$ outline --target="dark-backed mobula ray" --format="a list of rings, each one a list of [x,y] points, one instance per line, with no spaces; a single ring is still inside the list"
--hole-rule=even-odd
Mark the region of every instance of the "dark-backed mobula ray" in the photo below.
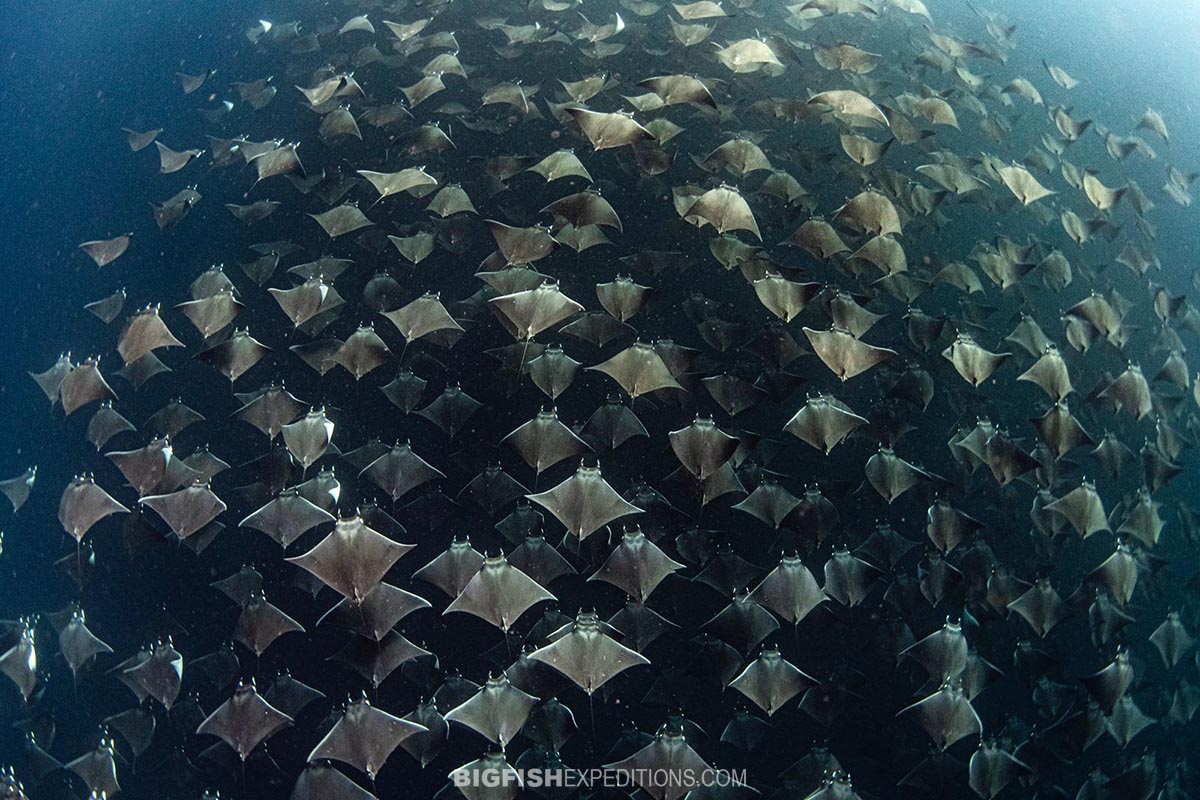
[[[502,556],[486,557],[475,573],[443,613],[465,612],[485,620],[505,632],[532,606],[542,601],[555,599],[553,595],[527,575],[514,567]]]
[[[700,785],[700,778],[710,767],[688,743],[683,733],[675,730],[663,730],[655,736],[653,741],[624,760],[606,765],[608,769],[631,772],[635,782],[656,800],[678,800]],[[654,774],[679,776],[676,780],[654,780]]]
[[[875,236],[900,235],[902,231],[899,215],[891,200],[878,192],[869,190],[858,194],[834,212],[834,219],[844,226],[850,228],[853,232],[871,234]]]
[[[1028,206],[1037,201],[1056,193],[1044,187],[1024,166],[1012,165],[999,170],[1000,178],[1012,193],[1023,205]]]
[[[1158,651],[1167,669],[1173,669],[1192,648],[1195,644],[1195,639],[1183,622],[1179,611],[1170,611],[1164,621],[1154,630],[1149,639]]]
[[[969,763],[969,785],[975,793],[985,800],[992,800],[1010,784],[1031,772],[1031,768],[1006,751],[1000,748],[995,742],[982,741],[978,750],[972,756]]]
[[[342,236],[375,224],[362,212],[353,205],[345,204],[322,213],[309,215],[317,222],[331,239]]]
[[[181,691],[184,671],[184,658],[169,639],[156,642],[148,649],[144,649],[131,659],[114,668],[120,675],[123,682],[136,686],[139,698],[151,697],[169,711],[174,705]]]
[[[42,372],[28,372],[29,376],[35,381],[52,405],[57,404],[60,399],[62,386],[65,380],[76,367],[72,361],[69,353],[62,353],[49,368]]]
[[[799,556],[784,556],[778,565],[750,592],[750,598],[785,621],[796,625],[827,598],[815,578]]]
[[[621,220],[609,202],[596,191],[592,189],[563,197],[544,207],[539,213],[549,213],[560,219],[564,220],[577,228],[594,225],[608,226],[619,232],[623,231]]]
[[[441,471],[431,466],[415,453],[408,443],[398,443],[381,455],[361,471],[360,476],[367,478],[381,489],[394,501],[416,488],[428,482],[445,476]]]
[[[565,354],[561,347],[551,345],[535,358],[528,362],[528,371],[533,382],[552,402],[569,388],[581,363]]]
[[[703,193],[692,202],[685,212],[684,217],[694,217],[712,225],[720,235],[735,230],[747,230],[761,241],[762,237],[756,220],[747,202],[735,188],[722,186]]]
[[[841,381],[846,381],[865,372],[881,362],[896,355],[896,351],[866,344],[845,331],[833,327],[825,332],[805,327],[803,330],[818,356],[834,373]]]
[[[592,182],[592,177],[583,164],[572,150],[559,150],[526,169],[541,176],[548,182],[571,177],[580,177],[590,183]]]
[[[64,491],[59,506],[59,520],[65,531],[79,542],[96,523],[108,516],[119,513],[129,513],[129,509],[115,500],[88,475],[74,478]]]
[[[152,129],[145,131],[137,131],[127,128],[122,128],[122,132],[126,134],[126,139],[131,151],[137,152],[147,147],[153,143],[162,129]]]
[[[522,228],[507,225],[496,220],[488,220],[487,223],[497,244],[497,246],[507,265],[531,264],[549,256],[556,248],[558,243],[545,227],[536,227]]]
[[[416,414],[428,420],[439,428],[447,435],[453,438],[460,432],[475,413],[483,408],[483,404],[476,400],[465,392],[456,384],[448,384],[441,394],[436,397],[425,407],[417,410]]]
[[[1046,510],[1054,515],[1061,516],[1083,539],[1097,532],[1110,530],[1107,516],[1102,501],[1097,492],[1095,485],[1085,480],[1077,487],[1047,506]]]
[[[662,99],[664,106],[689,103],[717,108],[717,104],[710,91],[703,81],[691,75],[677,74],[650,78],[640,81],[638,85],[653,92]]]
[[[104,267],[112,263],[122,256],[129,248],[133,235],[133,233],[118,236],[111,239],[90,241],[80,244],[79,248],[92,258],[98,267]]]
[[[564,675],[590,696],[615,676],[632,667],[651,664],[649,660],[619,643],[605,632],[595,613],[581,613],[572,624],[551,635],[552,643],[529,653],[530,658],[548,665]]]
[[[478,212],[466,191],[459,184],[453,184],[444,187],[435,194],[427,207],[430,212],[436,214],[443,219],[458,214],[467,213],[478,216]]]
[[[214,293],[202,298],[179,304],[175,308],[186,315],[203,338],[208,339],[226,328],[245,307],[230,290],[223,288]]]
[[[318,625],[330,622],[341,625],[360,635],[382,643],[388,634],[406,617],[415,611],[430,607],[429,602],[419,596],[387,583],[381,583],[369,593],[357,607],[347,599],[343,599],[318,620]]]
[[[335,423],[326,416],[324,409],[313,408],[303,418],[278,427],[288,451],[306,470],[326,453],[331,444]]]
[[[644,602],[659,584],[670,575],[681,569],[685,566],[673,560],[659,547],[647,539],[640,530],[625,531],[621,540],[598,570],[587,580],[600,580],[611,584],[623,590],[630,597],[640,603]]]
[[[799,506],[801,501],[793,495],[784,487],[772,480],[768,479],[762,481],[744,500],[732,506],[733,510],[742,511],[755,517],[770,527],[778,529],[793,511]],[[718,476],[722,473],[718,472],[714,476]]]
[[[9,501],[15,514],[19,512],[28,499],[36,480],[37,472],[37,466],[27,468],[22,474],[0,481],[0,491]]]
[[[235,626],[234,639],[242,644],[259,658],[279,637],[289,633],[305,633],[304,627],[276,606],[268,601],[261,590],[253,593],[243,607]]]
[[[876,104],[863,94],[852,90],[832,90],[813,95],[807,100],[808,104],[828,108],[834,115],[847,118],[860,117],[874,122],[885,127],[889,125],[888,119],[881,109]]]
[[[285,549],[310,530],[320,525],[337,520],[333,515],[306,499],[295,487],[285,490],[263,506],[239,522],[239,527],[250,528],[264,533],[281,545]]]
[[[804,673],[782,657],[778,649],[764,649],[757,659],[751,662],[729,686],[746,696],[768,715],[772,716],[797,695],[815,685],[817,681]]]
[[[959,686],[947,684],[931,695],[900,711],[897,716],[911,717],[923,728],[937,746],[943,751],[962,739],[983,733],[981,720]]]
[[[438,293],[427,293],[400,308],[383,314],[397,329],[405,339],[406,345],[416,340],[441,331],[463,331],[462,327],[450,314],[441,302]]]
[[[423,726],[397,717],[373,706],[363,697],[349,704],[340,718],[329,732],[316,746],[308,757],[309,763],[325,760],[338,761],[352,766],[364,773],[373,781],[392,753],[408,736],[428,730]]]
[[[734,176],[742,178],[751,173],[759,171],[773,171],[774,168],[766,154],[758,144],[741,135],[725,142],[714,150],[699,163],[704,168],[714,172],[723,168]]]
[[[604,526],[629,515],[643,513],[642,509],[624,500],[603,478],[599,467],[589,467],[581,464],[576,473],[555,487],[545,492],[528,495],[528,499],[547,509],[579,540],[583,540]]]
[[[643,140],[653,139],[653,135],[633,119],[632,115],[624,113],[604,113],[581,108],[567,108],[565,110],[583,132],[596,151],[631,145]]]
[[[759,605],[744,590],[736,590],[729,604],[704,624],[701,628],[743,654],[748,654],[758,647],[764,640],[781,626],[772,614]]]
[[[407,237],[388,236],[389,240],[402,257],[413,265],[419,264],[433,254],[435,247],[435,239],[432,233],[426,232],[420,232]]]
[[[698,416],[690,426],[669,433],[668,437],[673,451],[683,467],[699,480],[704,480],[719,470],[722,465],[732,458],[740,440],[720,430],[711,419]]]
[[[199,149],[190,149],[177,151],[165,145],[160,141],[155,141],[160,157],[160,173],[168,174],[180,171],[192,161],[202,155],[203,151]]]
[[[1028,589],[1013,601],[1009,602],[1007,608],[1010,613],[1015,613],[1024,619],[1042,639],[1061,621],[1068,615],[1069,611],[1061,597],[1047,578],[1041,578]]]
[[[843,403],[831,395],[819,395],[808,398],[805,404],[784,426],[784,430],[827,454],[860,426],[868,424],[868,420],[854,413]]]
[[[451,599],[456,598],[463,590],[477,573],[485,561],[485,557],[472,547],[469,540],[456,538],[445,551],[430,562],[413,573],[413,578],[425,581],[435,586]]]
[[[217,736],[236,751],[243,763],[253,750],[269,738],[294,722],[291,718],[271,706],[257,691],[253,682],[240,684],[232,696],[197,727],[196,733]]]
[[[157,723],[151,709],[147,706],[138,706],[107,718],[102,722],[108,729],[116,732],[128,745],[135,759],[139,758],[147,752],[152,744],[157,727]]]
[[[529,341],[543,331],[573,316],[583,310],[583,306],[563,294],[556,283],[546,282],[535,288],[494,298],[490,301],[493,308],[508,322],[510,330],[519,341]]]
[[[596,298],[608,313],[622,323],[633,318],[645,308],[653,289],[634,282],[631,277],[619,275],[611,283],[596,283]]]
[[[543,586],[547,586],[559,578],[569,575],[575,575],[577,571],[563,555],[542,537],[531,534],[508,555],[509,562]]]
[[[147,307],[130,319],[121,335],[117,348],[126,366],[157,349],[184,346],[170,331],[162,320],[158,307]]]
[[[374,330],[373,325],[363,325],[347,338],[329,360],[344,369],[359,380],[388,361],[392,354],[384,341]]]
[[[283,204],[277,201],[267,200],[259,200],[247,205],[226,204],[226,209],[239,221],[248,226],[253,225],[267,218],[277,211]]]
[[[495,516],[503,509],[523,499],[528,489],[506,472],[497,464],[490,464],[464,486],[458,497],[468,498],[490,515]]]
[[[636,398],[642,395],[662,389],[683,389],[664,362],[661,356],[651,344],[639,341],[606,361],[586,369],[605,373],[618,382],[631,398]]]
[[[974,387],[978,388],[984,381],[988,380],[999,366],[1013,354],[1009,353],[993,353],[978,345],[969,334],[960,333],[954,342],[942,352],[943,357],[952,363],[959,375]]]
[[[424,727],[425,731],[418,731],[404,738],[400,746],[424,767],[437,757],[444,750],[449,734],[449,724],[438,710],[435,698],[420,701],[414,710],[402,718],[406,721]]]
[[[769,271],[766,276],[753,282],[753,287],[758,298],[767,309],[785,322],[789,322],[804,310],[822,287],[819,283],[805,283],[787,280],[777,273]]]
[[[375,800],[375,796],[358,785],[332,765],[319,761],[307,765],[296,780],[290,797],[294,800]]]
[[[312,320],[335,311],[346,303],[334,287],[325,282],[324,277],[316,276],[308,279],[300,285],[287,290],[271,287],[268,291],[291,321],[295,327],[299,328]]]
[[[825,584],[824,591],[827,596],[851,608],[863,602],[879,575],[879,570],[853,555],[845,547],[834,550],[824,567]]]
[[[943,627],[904,649],[900,655],[910,657],[922,665],[931,678],[941,684],[959,677],[966,670],[968,662],[968,645],[960,624],[948,619]]]
[[[1134,680],[1134,671],[1127,651],[1120,650],[1113,661],[1097,672],[1082,679],[1084,686],[1105,713],[1111,715],[1118,702],[1123,698]]]
[[[393,565],[414,546],[395,542],[369,527],[357,515],[351,518],[338,520],[333,531],[307,553],[286,560],[306,570],[356,605],[361,604],[367,595],[376,588]]]
[[[1052,401],[1058,402],[1062,400],[1074,390],[1070,378],[1065,361],[1057,349],[1053,344],[1048,344],[1039,358],[1030,368],[1020,375],[1017,379],[1034,383],[1044,390]]]
[[[28,703],[38,685],[38,652],[33,619],[23,619],[18,621],[14,643],[0,655],[0,673],[11,680],[20,693],[24,701]]]
[[[92,793],[92,797],[105,797],[118,794],[122,790],[118,780],[115,747],[115,742],[105,734],[93,749],[64,765],[69,770],[78,776]]]
[[[270,385],[261,390],[237,397],[245,404],[233,415],[252,425],[273,440],[281,431],[284,426],[293,422],[305,412],[306,406],[293,396],[281,385]]]
[[[465,725],[504,749],[519,732],[527,719],[537,698],[512,685],[504,674],[489,678],[476,694],[445,714],[446,721]]]
[[[751,73],[760,71],[776,74],[783,69],[783,65],[767,42],[760,38],[745,38],[734,42],[723,48],[718,47],[715,54],[720,62],[735,73]],[[707,0],[686,4],[674,5],[685,19],[695,19],[726,15],[718,3]],[[683,13],[683,9],[691,9],[690,13]],[[697,11],[700,9],[710,9],[706,11]]]
[[[148,495],[165,481],[175,459],[173,448],[166,438],[160,437],[154,439],[142,448],[129,451],[111,451],[106,454],[109,459],[121,472],[130,486],[134,488],[140,497]]]
[[[165,521],[172,532],[182,540],[198,532],[225,511],[228,506],[206,485],[193,485],[168,494],[143,496],[138,502],[149,507]]]
[[[366,170],[358,170],[358,174],[369,181],[379,194],[379,200],[420,187],[437,186],[437,180],[425,172],[423,166],[404,169],[393,173],[385,173]]]
[[[119,399],[117,395],[108,384],[100,370],[98,357],[89,357],[73,367],[60,381],[58,395],[61,401],[65,415],[69,416],[77,410],[94,402],[115,401]]]
[[[539,473],[568,458],[577,457],[591,448],[569,428],[559,420],[555,409],[539,411],[536,417],[520,426],[504,437],[500,443],[513,446],[529,466]]]
[[[890,504],[905,492],[923,481],[930,480],[932,476],[923,470],[901,459],[889,448],[881,447],[878,452],[869,459],[865,466],[866,477],[871,486]]]

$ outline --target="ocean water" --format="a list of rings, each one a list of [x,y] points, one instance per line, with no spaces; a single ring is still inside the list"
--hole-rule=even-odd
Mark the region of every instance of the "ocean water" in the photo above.
[[[669,48],[668,8],[644,20],[607,2],[576,8],[595,23],[620,10],[630,27],[613,39],[629,46],[606,62],[559,45],[504,59],[471,20],[484,14],[515,20],[537,16],[516,5],[456,0],[429,30],[456,30],[472,79],[451,84],[468,113],[441,117],[457,148],[443,155],[404,156],[401,146],[361,121],[363,140],[323,144],[316,117],[292,85],[309,86],[322,55],[292,56],[280,47],[251,44],[243,31],[259,19],[334,27],[360,11],[351,4],[86,2],[81,7],[9,4],[0,28],[0,218],[6,239],[5,291],[0,292],[0,478],[37,464],[37,480],[27,505],[0,518],[0,620],[36,614],[43,681],[33,703],[0,680],[0,765],[12,765],[31,799],[88,796],[77,776],[53,769],[40,781],[23,729],[34,727],[52,757],[66,764],[91,749],[106,718],[135,706],[136,699],[108,672],[146,645],[169,636],[186,659],[181,700],[171,712],[149,703],[158,723],[152,747],[117,764],[123,798],[286,797],[345,701],[367,692],[373,704],[400,717],[456,673],[480,684],[584,609],[611,617],[626,601],[617,587],[586,581],[618,541],[623,522],[639,524],[673,558],[685,565],[646,604],[680,627],[645,650],[651,664],[620,675],[590,702],[587,695],[551,671],[541,676],[540,699],[555,696],[572,710],[577,728],[560,757],[570,767],[600,766],[630,756],[662,726],[680,725],[708,764],[745,771],[756,790],[771,798],[822,792],[821,778],[854,778],[823,787],[868,798],[971,795],[965,766],[981,738],[973,735],[937,756],[928,735],[897,712],[939,688],[896,649],[962,618],[972,649],[997,670],[973,704],[985,736],[1010,752],[1024,744],[1031,771],[1000,797],[1192,797],[1198,740],[1195,723],[1167,720],[1174,693],[1197,682],[1191,651],[1167,670],[1149,639],[1170,610],[1195,630],[1195,541],[1181,515],[1200,490],[1193,449],[1197,405],[1188,390],[1169,424],[1185,438],[1180,475],[1153,494],[1167,523],[1160,544],[1135,546],[1141,566],[1137,590],[1125,611],[1134,619],[1116,638],[1096,645],[1089,630],[1090,591],[1083,579],[1115,550],[1109,532],[1080,540],[1072,532],[1051,547],[1028,521],[1034,488],[1025,481],[1001,490],[986,472],[967,475],[946,442],[958,427],[988,413],[1030,451],[1039,439],[1028,421],[1047,407],[1038,388],[1014,380],[1033,360],[1021,354],[976,392],[937,353],[954,339],[919,354],[904,334],[905,303],[780,243],[809,215],[753,199],[765,247],[804,277],[856,292],[887,318],[864,338],[931,374],[937,392],[928,409],[895,409],[913,429],[895,445],[897,454],[945,480],[886,504],[863,479],[877,442],[861,432],[826,457],[782,431],[809,393],[830,392],[865,417],[887,388],[874,372],[841,385],[813,354],[790,369],[797,385],[731,419],[693,379],[686,399],[622,397],[652,433],[649,438],[597,455],[604,477],[622,494],[642,480],[671,498],[674,507],[615,524],[576,547],[560,546],[581,574],[553,583],[555,600],[523,615],[511,640],[477,617],[442,613],[450,599],[410,576],[461,535],[483,552],[512,551],[493,526],[514,507],[489,514],[458,494],[477,472],[498,462],[532,494],[568,480],[579,459],[536,476],[500,439],[549,403],[525,378],[513,394],[497,380],[498,362],[488,351],[514,342],[484,308],[452,350],[421,343],[408,348],[362,299],[364,286],[380,269],[401,286],[406,301],[434,289],[448,307],[477,292],[476,268],[496,247],[485,226],[476,224],[458,249],[440,246],[427,263],[407,265],[387,245],[346,237],[330,242],[307,215],[328,207],[313,194],[302,194],[278,176],[255,188],[252,168],[214,169],[205,135],[298,141],[308,168],[352,173],[424,165],[444,183],[462,181],[483,216],[522,225],[550,221],[537,210],[568,192],[524,174],[490,195],[482,178],[484,160],[573,146],[625,223],[613,244],[576,255],[563,247],[545,263],[563,292],[597,310],[594,285],[631,271],[616,259],[648,250],[682,250],[694,264],[658,275],[632,273],[658,292],[649,310],[603,348],[551,332],[585,366],[595,366],[637,339],[670,339],[699,351],[693,375],[737,374],[753,382],[764,371],[752,341],[772,319],[737,270],[725,271],[708,254],[713,231],[686,226],[671,209],[671,188],[722,177],[707,175],[692,163],[735,134],[760,135],[763,151],[811,192],[818,214],[833,211],[891,168],[913,180],[923,146],[899,146],[864,178],[846,167],[834,126],[793,125],[750,111],[766,97],[804,98],[847,83],[816,67],[806,50],[778,77],[735,78],[711,57],[712,48]],[[989,350],[1003,350],[1017,310],[1030,310],[1067,357],[1078,393],[1070,400],[1085,427],[1096,437],[1111,429],[1135,452],[1156,435],[1153,420],[1135,421],[1084,399],[1132,360],[1150,377],[1166,355],[1155,349],[1151,285],[1194,298],[1196,209],[1177,206],[1160,190],[1168,166],[1200,170],[1200,7],[1148,1],[1009,2],[986,6],[1016,27],[1007,64],[972,58],[966,66],[1000,87],[1023,75],[1076,117],[1122,134],[1137,132],[1155,148],[1156,160],[1111,161],[1093,129],[1065,152],[1078,166],[1098,168],[1111,187],[1133,178],[1155,201],[1153,248],[1163,268],[1142,277],[1114,262],[1122,241],[1139,235],[1127,203],[1115,213],[1123,232],[1082,252],[1063,236],[1056,211],[1087,201],[1055,174],[1048,223],[1012,207],[945,201],[946,224],[907,220],[901,240],[914,270],[968,259],[973,246],[1001,234],[1021,243],[1030,238],[1102,269],[1058,293],[1030,274],[1027,289],[986,291],[975,299],[998,309],[970,329]],[[434,603],[398,629],[435,655],[403,666],[379,688],[331,660],[347,644],[346,632],[317,622],[336,598],[303,590],[276,544],[236,523],[258,506],[238,490],[255,479],[247,463],[267,452],[266,439],[234,418],[229,382],[195,358],[201,339],[177,311],[197,274],[222,263],[248,306],[236,322],[274,349],[232,388],[239,393],[282,379],[297,398],[327,408],[343,454],[373,439],[404,442],[448,477],[382,507],[404,525],[398,540],[416,545],[388,579]],[[82,588],[54,563],[75,548],[56,517],[61,491],[76,474],[93,473],[100,484],[131,509],[138,502],[117,469],[85,440],[89,409],[63,419],[26,372],[43,370],[68,350],[76,358],[100,353],[106,376],[122,364],[114,348],[125,317],[147,304],[158,304],[187,349],[159,351],[173,371],[139,389],[110,376],[118,409],[137,425],[175,397],[207,417],[174,441],[177,454],[205,445],[235,468],[212,482],[228,506],[226,528],[203,553],[168,538],[160,520],[146,512],[100,522],[89,538],[96,567]],[[731,599],[695,578],[731,563],[694,562],[683,542],[728,544],[748,572],[726,583],[751,589],[784,553],[799,550],[818,581],[834,545],[857,549],[885,522],[915,547],[891,569],[883,569],[864,604],[849,609],[831,600],[794,627],[785,622],[764,640],[827,689],[811,702],[834,709],[825,723],[798,708],[798,697],[770,718],[716,676],[695,640]],[[190,665],[230,642],[239,610],[209,584],[251,563],[263,576],[268,598],[308,629],[281,638],[260,659],[236,644],[239,679],[269,686],[282,669],[326,694],[241,767],[235,754],[194,731],[232,693],[232,682],[217,685]],[[621,83],[598,102],[606,111],[661,72],[694,72],[731,113],[718,121],[689,110],[667,115],[689,129],[668,147],[676,160],[664,176],[640,176],[627,157],[593,152],[586,139],[557,122],[544,105],[565,80],[606,71]],[[271,298],[236,265],[250,259],[249,244],[289,239],[305,253],[286,257],[267,286],[293,285],[286,268],[328,253],[356,261],[336,286],[349,303],[330,331],[341,340],[372,321],[392,348],[392,361],[359,382],[340,368],[320,377],[286,350],[300,341]],[[747,491],[767,476],[797,495],[819,484],[841,518],[827,535],[790,521],[780,531],[730,506],[741,497],[697,508],[669,477],[679,467],[666,434],[710,414],[753,453],[742,466]],[[985,530],[947,560],[974,578],[998,565],[1026,581],[1048,574],[1074,612],[1043,641],[1018,616],[988,612],[979,591],[957,586],[939,603],[921,595],[920,581],[929,575],[926,511],[935,492],[982,521]],[[924,26],[893,11],[878,21],[827,20],[807,33],[784,27],[781,3],[756,2],[761,19],[744,12],[721,22],[714,39],[781,33],[823,47],[847,37],[885,58],[880,96],[955,85],[953,78],[909,66]],[[1077,758],[1053,758],[1028,742],[1088,700],[1079,679],[1106,667],[1127,646],[1137,677],[1129,695],[1155,723],[1125,747],[1105,733]],[[426,768],[398,749],[374,783],[349,767],[351,779],[381,797],[430,797],[446,789],[449,772],[490,750],[474,732],[454,725],[442,753]],[[426,380],[425,403],[455,382],[485,406],[452,438],[424,419],[400,413],[378,389],[394,376],[401,352]],[[1129,300],[1128,324],[1136,332],[1125,351],[1099,343],[1085,355],[1066,346],[1059,315],[1093,289]],[[985,140],[967,111],[960,131],[938,128],[935,145],[967,158],[1022,159],[1043,132],[1054,133],[1043,110],[1017,100],[1002,144]],[[73,680],[48,616],[76,601],[112,651]],[[1081,448],[1049,487],[1056,496],[1097,479],[1107,511],[1112,512],[1143,482],[1138,461],[1109,480]],[[368,186],[349,195],[388,234],[433,228],[423,199],[385,198],[377,207]],[[491,80],[540,84],[541,120],[477,110],[479,93]],[[424,50],[397,68],[368,64],[354,70],[368,97],[348,101],[355,114],[418,78]],[[567,424],[583,424],[606,397],[622,395],[615,381],[583,371],[555,405]],[[174,175],[159,175],[154,148],[131,153],[120,129],[164,128],[164,143],[209,151]],[[195,113],[236,95],[230,82],[272,76],[279,96],[261,113],[243,104],[215,124]],[[722,352],[704,340],[687,301],[699,293],[722,303],[734,344]],[[928,2],[938,32],[985,41],[982,19],[964,2]],[[160,232],[148,205],[195,184],[205,197],[174,230]],[[133,231],[133,245],[121,259],[101,270],[76,248],[80,242]],[[961,295],[937,285],[913,303],[954,327],[965,317]],[[726,726],[740,711],[770,723],[762,741],[749,751],[721,741]],[[381,493],[341,459],[342,515]],[[1156,771],[1145,794],[1114,781],[1104,789],[1085,786],[1096,770],[1108,778],[1153,760]],[[222,206],[265,198],[284,202],[272,218],[245,229]],[[122,286],[129,295],[123,314],[109,326],[82,307]],[[1166,120],[1170,144],[1133,129],[1148,106]],[[421,6],[364,9],[386,42],[382,20],[423,16]],[[919,765],[945,767],[945,784],[899,785]],[[1042,59],[1064,67],[1081,85],[1067,95],[1049,80]],[[539,759],[527,735],[505,751],[510,764]],[[174,73],[217,72],[184,97]],[[1197,334],[1175,319],[1193,378]],[[1046,659],[1015,663],[1018,641],[1034,642]],[[105,450],[139,448],[149,433],[126,434]],[[816,314],[786,328],[804,346],[800,325],[828,327]],[[749,196],[759,179],[723,176]],[[546,513],[547,538],[561,541],[564,528]],[[351,49],[330,32],[323,39],[332,55]],[[539,15],[573,30],[575,13]],[[418,122],[434,119],[435,97],[417,109]],[[821,775],[825,752],[843,771]],[[761,649],[740,653],[739,672]]]

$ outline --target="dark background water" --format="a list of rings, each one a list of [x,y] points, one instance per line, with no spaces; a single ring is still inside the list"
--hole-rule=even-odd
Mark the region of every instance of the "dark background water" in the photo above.
[[[286,4],[94,2],[60,9],[10,3],[0,35],[0,213],[5,239],[4,290],[0,297],[0,411],[0,474],[15,474],[33,462],[41,469],[34,497],[8,529],[0,572],[0,618],[59,609],[72,595],[71,584],[39,560],[57,552],[60,535],[54,512],[60,487],[77,471],[98,468],[82,433],[87,420],[49,413],[45,399],[24,372],[45,369],[63,349],[80,356],[111,349],[115,330],[104,329],[81,305],[123,284],[130,288],[129,310],[145,302],[180,303],[189,280],[212,263],[246,257],[230,238],[241,235],[220,204],[240,200],[228,181],[167,238],[155,230],[147,201],[164,199],[199,176],[202,164],[165,179],[155,173],[153,149],[130,154],[118,129],[167,126],[164,140],[173,146],[198,146],[208,128],[192,111],[204,98],[182,98],[173,72],[198,72],[214,64],[220,70],[206,90],[271,73],[278,65],[250,51],[241,30],[255,18],[284,20],[312,12]],[[1156,144],[1163,157],[1188,172],[1200,165],[1200,113],[1196,113],[1199,10],[1170,3],[1069,2],[1052,6],[1029,2],[998,5],[1017,25],[1018,49],[1009,65],[979,64],[975,71],[1002,76],[1024,75],[1047,87],[1039,59],[1054,61],[1083,82],[1071,96],[1076,115],[1097,118],[1120,133],[1132,128],[1147,105],[1162,110],[1174,138],[1170,148]],[[160,551],[128,574],[102,571],[89,610],[118,654],[127,654],[161,628],[154,609],[164,581],[187,578],[170,613],[210,648],[227,635],[229,610],[212,594],[185,594],[204,583],[193,562]],[[1152,277],[1179,292],[1188,289],[1195,260],[1195,215],[1162,199],[1156,216],[1163,273]],[[206,384],[158,386],[136,400],[147,413],[180,392],[212,417],[205,435],[220,436],[231,400],[210,372]],[[99,277],[77,243],[135,230],[135,249]],[[870,618],[816,628],[815,660],[836,666],[839,640],[873,632]],[[963,5],[929,3],[941,29],[982,38],[978,19]],[[373,432],[388,438],[410,430],[384,414],[377,419],[346,422],[352,444]],[[1103,163],[1111,186],[1123,168],[1109,162],[1098,139],[1090,136],[1071,152],[1076,163]],[[783,729],[772,758],[786,759],[790,737],[810,741],[822,734],[806,722],[795,730]],[[630,218],[625,246],[654,245],[653,226]],[[663,460],[657,452],[625,459],[618,475],[627,479]],[[332,402],[355,388],[343,375],[340,382],[301,396]],[[1139,617],[1141,637],[1153,629],[1168,604],[1157,597]],[[81,751],[90,731],[66,724],[63,757]],[[464,640],[490,647],[500,641],[495,632],[470,620]],[[1164,498],[1186,498],[1198,483],[1192,464]],[[295,775],[310,737],[300,737],[286,746],[288,769]],[[956,228],[960,245],[1001,232],[982,222],[975,230]],[[1006,697],[984,697],[979,710],[989,719],[1002,718]],[[1075,572],[1094,564],[1103,546],[1072,554]],[[954,412],[942,405],[928,425],[941,437]],[[964,134],[951,140],[958,151],[995,149]],[[485,138],[462,131],[459,149],[493,147]],[[238,565],[231,547],[210,577],[217,579]],[[671,334],[680,315],[664,313],[652,333]],[[275,664],[303,658],[304,648],[281,646]],[[302,219],[276,233],[311,236],[311,222]],[[888,759],[859,755],[858,764],[889,773]],[[255,130],[253,120],[235,131],[256,139],[276,135],[273,129]],[[126,698],[104,697],[94,701],[108,713],[125,707]],[[426,432],[414,444],[436,453],[445,444]],[[834,742],[852,751],[856,730],[842,727]],[[307,111],[295,109],[290,130],[314,124]],[[288,80],[278,80],[281,103],[295,104]],[[909,515],[894,520],[918,525],[923,510],[914,504]],[[71,686],[52,686],[56,702],[67,702]],[[440,654],[450,663],[471,654],[450,648]],[[412,707],[412,692],[394,698],[397,707]],[[891,717],[864,713],[862,727]],[[180,366],[181,375],[200,375],[206,367]],[[936,257],[940,242],[914,244]],[[453,764],[477,755],[476,741]],[[516,421],[537,404],[527,397]],[[483,369],[480,362],[462,361],[451,366]],[[867,773],[858,783],[882,791]],[[1024,222],[1002,229],[1017,238]],[[421,791],[441,784],[429,774]],[[221,65],[237,63],[240,73],[228,74]],[[2,741],[11,749],[17,740],[6,732]],[[525,143],[511,140],[505,146],[514,152]],[[1144,305],[1146,293],[1126,295]],[[616,719],[605,725],[615,739]],[[836,189],[825,208],[837,206]],[[698,64],[701,75],[718,69]],[[874,508],[860,512],[867,524]],[[1163,555],[1187,557],[1176,548]],[[942,448],[929,442],[921,452]],[[575,610],[564,597],[564,613]]]

